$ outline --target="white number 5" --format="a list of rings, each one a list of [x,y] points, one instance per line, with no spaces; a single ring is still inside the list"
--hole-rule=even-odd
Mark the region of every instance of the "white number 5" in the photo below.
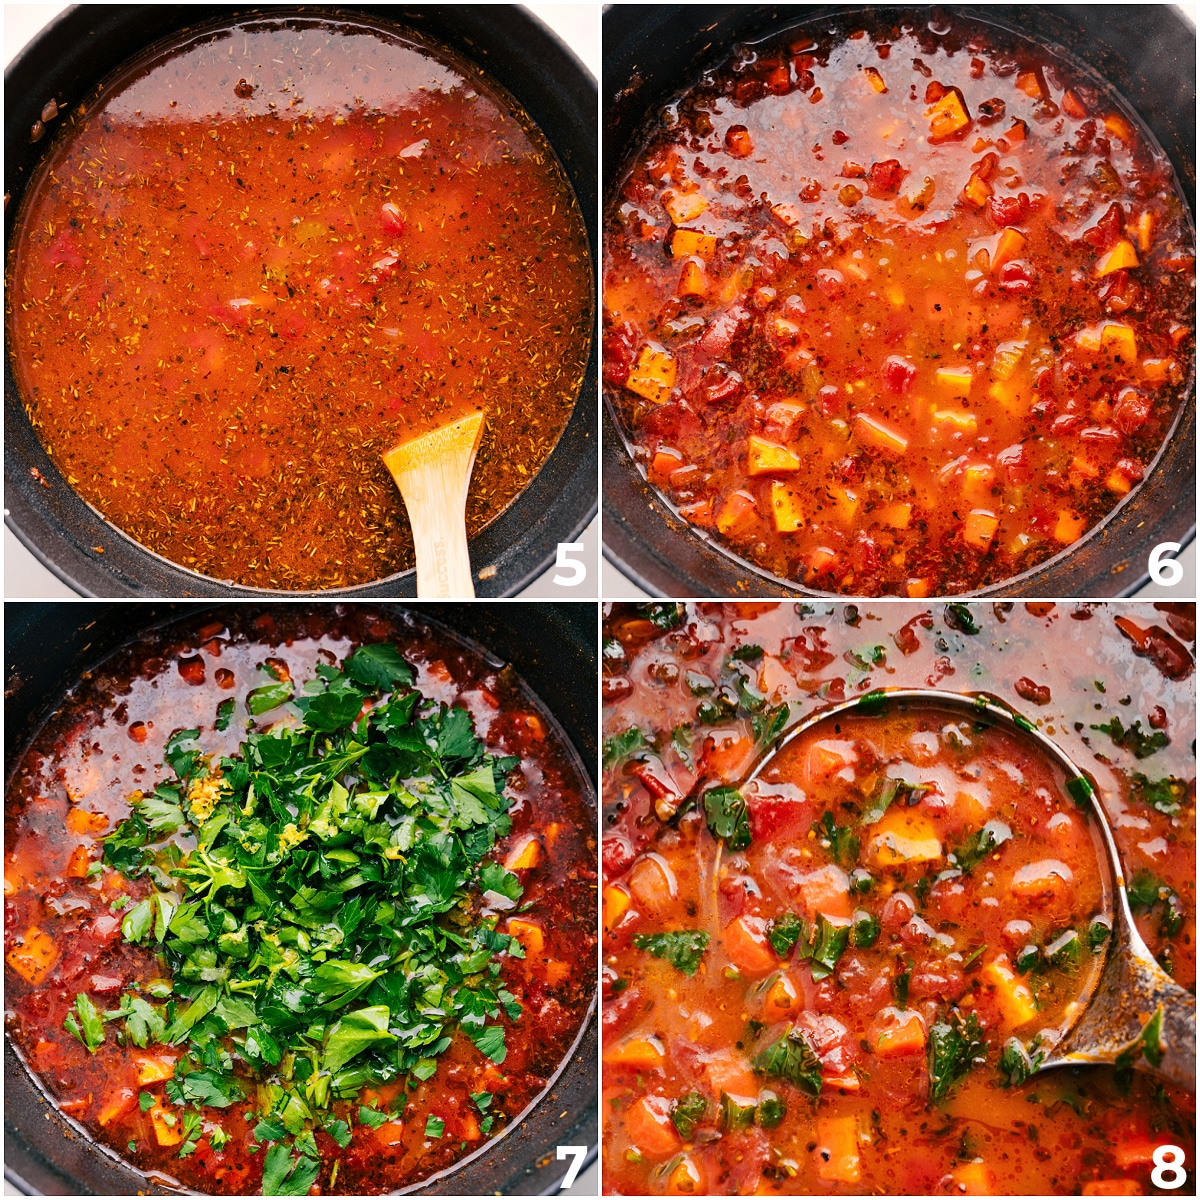
[[[585,548],[583,543],[558,543],[555,566],[559,569],[552,577],[552,582],[558,585],[571,587],[576,586],[584,581],[587,573],[585,563],[568,557],[570,551],[581,551]],[[569,573],[565,575],[558,572],[565,571]]]
[[[1155,546],[1149,558],[1148,570],[1153,582],[1161,586],[1173,586],[1179,583],[1183,576],[1183,567],[1172,556],[1180,550],[1180,543],[1164,542]]]
[[[587,1148],[583,1146],[560,1146],[556,1148],[557,1152],[556,1157],[558,1162],[568,1157],[573,1160],[560,1186],[560,1190],[568,1189],[573,1185],[581,1169],[587,1154]]]

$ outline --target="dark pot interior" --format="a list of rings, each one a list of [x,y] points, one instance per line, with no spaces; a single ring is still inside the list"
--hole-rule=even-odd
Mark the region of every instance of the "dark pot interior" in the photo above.
[[[9,603],[5,612],[5,780],[17,765],[31,737],[80,675],[145,631],[212,607],[195,604],[149,603],[142,605]],[[485,648],[488,659],[509,662],[558,720],[584,766],[591,788],[588,801],[595,812],[597,707],[594,685],[580,687],[580,680],[596,679],[597,611],[594,604],[515,604],[495,605],[412,604],[404,607]],[[556,1145],[595,1147],[598,1138],[597,1093],[598,1033],[594,1006],[573,1052],[558,1077],[522,1120],[495,1142],[414,1191],[427,1195],[543,1194],[553,1192],[569,1164],[556,1161]],[[5,1177],[25,1194],[70,1195],[130,1195],[163,1190],[85,1137],[45,1097],[6,1038],[4,1050],[5,1104]]]
[[[1194,221],[1196,30],[1176,7],[1164,5],[954,5],[953,12],[1020,31],[1045,44],[1062,47],[1110,81],[1140,115],[1170,158]],[[625,4],[608,7],[603,24],[605,98],[602,175],[605,195],[610,197],[648,119],[706,66],[720,61],[735,42],[762,38],[774,26],[863,9],[861,5],[779,6],[764,5],[652,6]],[[977,593],[981,595],[1110,597],[1130,595],[1146,583],[1148,554],[1160,542],[1190,543],[1195,534],[1196,420],[1193,379],[1174,428],[1139,489],[1074,546],[1028,572]],[[632,462],[609,404],[605,404],[603,453],[605,554],[622,572],[651,594],[677,597],[826,595],[770,576],[705,539],[672,512]]]
[[[593,261],[598,262],[595,80],[559,38],[522,8],[504,5],[436,5],[404,7],[353,4],[331,12],[362,13],[424,33],[478,64],[517,99],[554,148],[576,193],[587,228]],[[67,484],[43,448],[25,415],[7,357],[5,363],[5,476],[7,523],[24,545],[56,575],[80,594],[103,596],[260,596],[274,593],[231,586],[180,568],[137,544],[93,510]],[[119,65],[154,42],[218,17],[276,11],[276,6],[168,5],[83,5],[73,6],[48,25],[15,59],[5,74],[5,214],[7,247],[23,191],[53,133],[32,144],[29,133],[45,102],[53,96],[61,107],[80,103]],[[554,451],[533,481],[508,509],[470,541],[474,572],[491,565],[496,573],[475,583],[480,596],[505,596],[517,593],[554,562],[558,543],[574,541],[596,513],[597,349],[593,346],[575,410]],[[385,580],[321,595],[361,597],[416,596],[415,570]]]

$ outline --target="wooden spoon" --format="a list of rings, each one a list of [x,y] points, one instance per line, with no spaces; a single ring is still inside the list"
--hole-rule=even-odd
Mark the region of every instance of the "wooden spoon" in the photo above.
[[[482,434],[485,413],[481,410],[394,446],[381,456],[401,492],[411,523],[416,555],[418,597],[424,598],[473,598],[475,594],[466,533],[465,504],[473,465]]]

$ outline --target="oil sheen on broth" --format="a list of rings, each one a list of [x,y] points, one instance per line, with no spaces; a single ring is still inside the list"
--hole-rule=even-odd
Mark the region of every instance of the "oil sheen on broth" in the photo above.
[[[8,323],[12,360],[30,420],[64,476],[85,500],[139,543],[200,574],[260,587],[290,589],[350,586],[383,578],[412,565],[411,536],[403,504],[378,456],[394,443],[486,405],[487,423],[467,505],[472,535],[504,509],[534,477],[568,421],[586,366],[591,316],[590,258],[578,205],[551,148],[509,97],[451,54],[359,20],[252,20],[196,34],[132,67],[88,105],[77,107],[27,193],[10,259]]]

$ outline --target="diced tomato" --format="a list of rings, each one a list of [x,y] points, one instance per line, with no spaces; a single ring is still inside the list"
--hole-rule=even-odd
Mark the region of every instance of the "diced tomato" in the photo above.
[[[1027,295],[1032,293],[1036,277],[1035,269],[1030,262],[1024,259],[1014,259],[1001,264],[997,275],[999,287],[1009,295]]]
[[[603,345],[604,375],[606,380],[616,386],[623,386],[635,361],[641,342],[640,336],[635,326],[629,322],[607,329],[604,335]]]
[[[907,173],[902,167],[898,159],[888,159],[872,163],[867,174],[871,194],[879,196],[886,196],[895,194]]]
[[[761,794],[755,791],[747,791],[746,802],[754,842],[767,841],[799,831],[801,826],[811,825],[811,808],[806,801],[798,797],[775,794]]]
[[[403,234],[405,227],[405,221],[400,209],[395,203],[388,201],[383,204],[380,211],[381,221],[384,231],[390,235],[398,235]]]
[[[892,394],[900,395],[908,391],[916,377],[917,371],[916,366],[902,356],[888,356],[882,367],[882,375],[885,386]]]
[[[1153,407],[1153,401],[1148,395],[1133,387],[1126,387],[1120,393],[1113,411],[1113,418],[1117,426],[1125,433],[1130,435],[1136,433],[1150,417]]]
[[[987,202],[988,214],[993,224],[1000,228],[1020,225],[1029,213],[1030,203],[1027,193],[1022,192],[1017,195],[993,195]]]
[[[637,856],[637,851],[623,834],[609,833],[602,838],[602,859],[605,877],[611,879],[618,877],[626,871]]]

